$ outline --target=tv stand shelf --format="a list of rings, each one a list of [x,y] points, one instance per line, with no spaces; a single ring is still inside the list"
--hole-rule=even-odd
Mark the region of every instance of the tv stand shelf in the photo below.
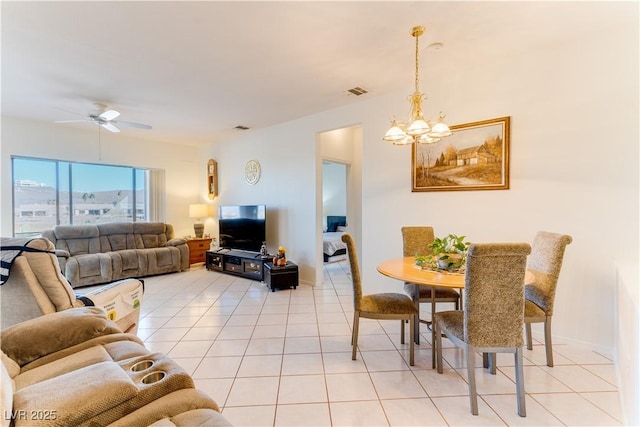
[[[222,248],[216,251],[206,251],[206,269],[236,275],[254,280],[263,281],[264,277],[264,263],[270,260],[270,257],[263,258],[259,253],[255,252],[227,249]]]

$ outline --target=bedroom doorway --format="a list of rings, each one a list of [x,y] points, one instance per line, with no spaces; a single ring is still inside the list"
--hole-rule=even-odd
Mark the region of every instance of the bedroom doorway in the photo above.
[[[322,177],[323,243],[323,259],[324,263],[338,261],[346,259],[346,251],[344,243],[341,240],[341,234],[347,230],[347,174],[348,166],[347,164],[323,160],[322,170],[323,172]]]
[[[363,145],[361,124],[317,133],[317,140],[316,209],[316,283],[324,283],[325,265],[336,265],[337,263],[325,264],[324,243],[325,232],[328,228],[328,217],[334,217],[331,222],[336,224],[336,232],[343,227],[353,236],[358,248],[361,240],[362,190],[362,153]],[[344,225],[339,224],[344,215]],[[340,194],[336,196],[330,193]]]

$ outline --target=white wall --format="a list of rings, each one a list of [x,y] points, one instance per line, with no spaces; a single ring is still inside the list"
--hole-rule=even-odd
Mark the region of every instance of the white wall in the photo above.
[[[6,117],[2,117],[1,164],[0,178],[1,184],[1,236],[12,236],[12,199],[11,156],[25,156],[42,158],[159,169],[165,169],[166,190],[167,192],[166,221],[174,226],[176,236],[193,235],[193,219],[188,218],[188,204],[202,201],[200,193],[205,194],[207,187],[197,188],[197,180],[200,175],[206,178],[206,159],[200,166],[199,151],[193,147],[157,142],[151,142],[129,137],[130,133],[112,134],[108,132],[101,132],[101,142],[98,144],[98,128],[87,124],[87,130],[74,128],[58,124],[44,124]]]
[[[624,425],[636,426],[640,425],[640,337],[639,274],[638,265],[622,265],[616,266],[617,287],[616,292],[616,314],[618,318],[616,326],[616,351],[614,359],[617,366],[617,375]]]
[[[316,229],[315,215],[316,162],[315,134],[294,123],[281,126],[277,126],[259,131],[247,131],[234,140],[216,144],[202,150],[201,156],[218,160],[219,186],[219,195],[214,202],[215,206],[226,205],[263,204],[267,206],[267,246],[270,253],[275,253],[280,245],[285,246],[287,250],[287,257],[299,266],[300,283],[315,284],[315,258],[316,252],[314,248]],[[254,185],[249,185],[245,179],[244,168],[247,161],[252,159],[259,160],[262,169],[261,179]],[[213,233],[217,236],[217,228]]]
[[[444,110],[451,125],[511,115],[511,189],[499,191],[411,193],[410,147],[395,147],[381,140],[392,114],[408,111],[407,96],[411,90],[370,98],[359,103],[307,117],[268,129],[249,132],[232,141],[214,145],[209,149],[221,166],[221,199],[228,203],[263,202],[277,210],[276,223],[270,223],[270,246],[279,243],[292,246],[291,258],[304,262],[307,280],[312,280],[318,242],[314,241],[316,196],[313,179],[321,162],[316,163],[315,134],[360,123],[362,134],[362,239],[360,255],[365,292],[401,290],[401,284],[376,273],[377,263],[402,253],[400,229],[403,225],[426,224],[434,226],[437,234],[465,234],[473,242],[504,241],[531,242],[538,229],[570,234],[575,241],[568,247],[558,289],[554,319],[554,336],[570,342],[580,342],[609,353],[613,350],[615,277],[614,262],[624,259],[637,265],[638,261],[638,45],[638,27],[622,28],[530,51],[476,68],[460,70],[423,80],[423,89],[429,97],[425,105],[427,116],[435,116],[439,110]],[[263,166],[263,180],[252,188],[242,178],[243,164],[250,158],[258,158]]]

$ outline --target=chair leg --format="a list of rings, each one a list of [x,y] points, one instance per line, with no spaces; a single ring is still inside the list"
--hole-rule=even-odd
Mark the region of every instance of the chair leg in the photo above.
[[[546,315],[546,319],[544,323],[545,345],[547,362],[547,366],[552,367],[554,366],[552,349],[551,326],[551,317]]]
[[[359,319],[359,312],[355,310],[354,315],[353,327],[352,338],[352,360],[356,360],[357,344],[358,337]]]
[[[411,320],[410,318],[410,366],[414,366],[414,362],[415,342],[415,317],[418,315],[413,315]]]
[[[468,379],[470,400],[471,412],[474,415],[478,415],[478,406],[476,389],[475,372],[475,368],[474,364],[475,360],[475,354],[474,350],[472,346],[467,346],[466,350],[467,368],[467,375]]]
[[[401,344],[404,344],[405,342],[405,319],[401,320],[401,335],[400,340]]]
[[[435,325],[435,312],[436,314],[435,307],[436,307],[435,300],[435,288],[432,288],[431,293],[431,321],[432,341],[431,339],[432,347],[432,369],[436,367],[436,354],[435,347],[436,337],[435,328],[434,323]]]
[[[523,362],[523,352],[522,347],[518,347],[514,356],[515,360],[515,372],[517,392],[517,401],[518,415],[522,417],[526,417],[525,389],[524,385]]]
[[[442,350],[442,334],[438,323],[434,317],[434,322],[432,323],[432,327],[435,331],[435,342],[432,343],[432,348],[436,350],[435,360],[437,361],[436,366],[437,364],[437,372],[441,375],[443,373]]]
[[[491,353],[483,352],[483,368],[487,369],[488,368],[490,373],[493,375],[497,374],[496,373],[496,353]]]
[[[532,350],[533,349],[532,344],[532,338],[531,327],[531,323],[525,323],[525,332],[526,336],[527,348],[528,350]]]
[[[419,331],[420,325],[420,305],[419,298],[418,296],[414,296],[414,304],[417,310],[417,314],[414,318],[415,332],[415,344],[420,344],[420,335]]]

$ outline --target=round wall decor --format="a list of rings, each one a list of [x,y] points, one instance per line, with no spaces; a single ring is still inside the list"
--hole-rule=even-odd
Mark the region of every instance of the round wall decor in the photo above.
[[[256,184],[259,180],[261,176],[261,168],[260,163],[256,160],[249,160],[245,166],[245,177],[248,183],[252,185]]]

